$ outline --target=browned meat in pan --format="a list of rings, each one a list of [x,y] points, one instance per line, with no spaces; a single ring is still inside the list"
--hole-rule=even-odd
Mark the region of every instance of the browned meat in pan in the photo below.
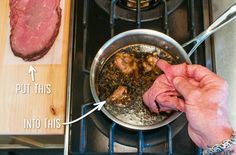
[[[129,74],[135,72],[133,71],[137,71],[138,67],[137,69],[137,64],[134,57],[127,53],[122,52],[117,54],[116,53],[115,60],[115,64],[121,71],[122,72],[125,74]]]
[[[110,103],[115,104],[118,106],[123,107],[125,107],[131,99],[130,98],[128,94],[128,92],[127,87],[123,86],[119,86],[112,94],[109,98],[110,102]],[[123,100],[124,100],[126,101],[124,102],[119,102]]]
[[[160,58],[149,55],[148,57],[147,55],[146,61],[143,62],[144,71],[147,72],[148,72],[154,69],[154,68],[157,69],[157,68],[156,64],[159,59]]]
[[[125,98],[127,94],[128,90],[127,92],[127,87],[123,86],[119,86],[113,93],[110,97],[110,100],[113,101],[121,100]]]

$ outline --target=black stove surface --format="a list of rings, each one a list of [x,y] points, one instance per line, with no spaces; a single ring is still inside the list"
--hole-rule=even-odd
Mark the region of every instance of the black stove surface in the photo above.
[[[72,119],[78,118],[82,113],[87,111],[92,107],[93,99],[90,91],[89,80],[89,70],[94,57],[101,46],[114,35],[127,30],[139,28],[152,29],[166,33],[181,44],[185,42],[203,30],[203,1],[185,0],[177,5],[176,10],[164,6],[168,1],[162,0],[154,7],[159,7],[160,11],[164,17],[157,20],[142,22],[142,18],[143,14],[137,15],[137,20],[133,22],[121,19],[117,16],[112,16],[97,4],[98,0],[75,0],[75,24],[74,41],[73,58],[72,81],[72,107],[71,111]],[[114,123],[100,112],[96,112],[79,123],[72,125],[71,130],[70,148],[71,154],[86,154],[123,153],[144,154],[148,153],[157,154],[199,154],[198,149],[189,138],[187,131],[187,122],[184,115],[177,119],[172,125],[148,132],[132,131],[125,129]],[[198,47],[198,52],[191,57],[192,62],[204,65],[206,64],[204,45]],[[108,3],[112,2],[109,0],[103,0]],[[115,10],[120,6],[114,5]],[[139,11],[132,10],[134,13]],[[113,19],[110,17],[118,17]]]

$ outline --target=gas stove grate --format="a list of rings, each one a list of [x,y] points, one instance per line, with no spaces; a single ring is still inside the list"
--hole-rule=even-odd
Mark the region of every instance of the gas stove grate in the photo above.
[[[83,34],[83,70],[85,73],[89,73],[89,69],[86,68],[86,62],[87,45],[88,27],[88,18],[89,4],[89,0],[84,0],[83,20],[84,29]],[[111,0],[110,13],[110,36],[112,37],[114,36],[115,22],[116,18],[115,6],[117,5],[118,1],[119,0]],[[163,19],[163,28],[165,32],[168,36],[169,32],[169,28],[168,17],[167,3],[166,0],[161,0],[161,5],[159,6],[163,6],[163,16],[161,17],[165,17]],[[141,8],[140,6],[141,0],[137,0],[137,4],[136,15],[136,24],[138,29],[141,28]],[[194,22],[192,25],[194,26]],[[194,31],[194,28],[190,28],[193,29]]]
[[[86,149],[87,148],[86,132],[87,126],[86,128],[87,123],[86,122],[86,118],[85,118],[81,120],[80,125],[80,138],[79,153],[77,154],[89,154],[93,155],[94,154],[99,154],[96,152],[87,152]],[[110,127],[109,134],[109,139],[108,150],[107,152],[103,152],[100,154],[116,154],[116,152],[114,152],[115,136],[115,132],[118,125],[114,122],[113,122]],[[166,125],[165,127],[166,127],[166,150],[159,154],[162,154],[171,155],[176,154],[173,152],[172,143],[172,129],[170,125]],[[150,147],[150,144],[145,143],[143,132],[144,131],[136,131],[138,132],[137,137],[138,135],[137,148],[137,152],[133,152],[132,154],[137,154],[141,155],[145,153],[144,150],[146,147]],[[93,104],[94,103],[83,104],[81,114],[83,115],[85,114],[94,107]],[[202,154],[202,150],[198,148],[197,155],[201,155]],[[153,153],[154,154],[156,155],[158,153]],[[126,154],[128,153],[124,153],[122,154]],[[152,153],[148,153],[151,155]],[[121,154],[123,153],[118,153]]]
[[[83,72],[89,74],[90,71],[89,70],[86,66],[87,45],[88,29],[88,19],[89,5],[89,1],[91,0],[84,0],[84,4],[83,9],[84,7],[83,14],[83,24],[84,28],[83,33],[83,64],[82,62],[83,68]],[[188,21],[188,28],[190,32],[192,39],[195,35],[196,37],[196,29],[194,17],[195,15],[195,11],[194,0],[187,0],[188,2],[188,16],[189,14]],[[115,7],[118,2],[118,0],[111,0],[110,13],[110,36],[112,37],[116,34],[114,33],[115,27],[116,16]],[[165,33],[165,34],[169,35],[169,27],[168,16],[167,1],[165,0],[161,0],[161,2],[160,6],[164,7],[163,8],[163,14],[162,18],[163,24],[163,29]],[[137,0],[137,4],[136,15],[136,25],[137,29],[141,28],[141,23],[142,25],[141,18],[141,9],[140,5],[141,1],[139,0]],[[194,63],[198,63],[198,57],[197,53],[199,52],[195,52],[192,60],[193,60]]]
[[[79,152],[72,152],[72,154],[117,154],[114,151],[114,143],[116,142],[115,135],[117,128],[119,125],[114,122],[110,125],[108,140],[108,148],[107,152],[100,153],[96,152],[87,152],[87,136],[86,132],[87,128],[87,118],[81,120],[80,125],[80,136]],[[87,52],[88,42],[88,37],[89,9],[89,4],[92,0],[83,0],[83,16],[82,20],[83,28],[83,34],[82,41],[83,39],[82,50],[82,70],[83,76],[88,76],[90,72],[89,66],[87,62],[87,58],[88,50]],[[194,37],[196,34],[195,11],[195,4],[194,0],[186,0],[188,5],[187,7],[188,15],[187,23],[188,21],[188,30],[190,34],[190,38]],[[162,29],[165,34],[169,35],[170,31],[169,24],[169,17],[167,5],[167,0],[161,0],[160,5],[161,9],[163,10],[163,14],[161,19],[162,25]],[[111,0],[109,19],[110,29],[110,37],[113,37],[115,34],[116,22],[117,18],[115,9],[117,4],[119,0]],[[174,154],[178,154],[173,151],[172,143],[172,135],[173,135],[171,126],[167,125],[166,128],[166,150],[159,154],[166,154],[170,155]],[[138,131],[137,144],[137,152],[134,154],[144,154],[144,149],[151,145],[145,142],[145,136],[142,131]],[[140,0],[137,0],[136,16],[136,20],[135,24],[137,29],[142,28],[141,13]],[[83,104],[81,107],[81,115],[85,114],[90,109],[93,107],[92,102],[88,104]],[[198,55],[196,51],[191,59],[194,63],[198,63]],[[199,148],[196,152],[200,155],[202,151]],[[202,4],[203,2],[205,0],[202,0]],[[126,154],[128,153],[123,153]],[[157,153],[152,153],[155,154]]]
[[[80,153],[82,154],[86,154],[89,152],[86,152],[86,119],[83,119],[80,123],[80,130],[81,134],[80,143]],[[109,139],[108,152],[105,154],[113,154],[116,152],[114,152],[115,134],[116,129],[117,125],[115,122],[113,122],[110,127],[109,134]],[[138,131],[138,137],[137,154],[139,154],[140,155],[144,153],[144,148],[149,146],[149,144],[146,144],[144,140],[144,136],[142,131]],[[166,132],[167,131],[166,137],[168,144],[166,148],[166,153],[169,155],[173,154],[172,143],[172,133],[171,128],[168,124],[166,127],[167,128]],[[82,115],[86,114],[93,105],[93,103],[89,103],[82,106]],[[89,154],[91,154],[90,152]]]

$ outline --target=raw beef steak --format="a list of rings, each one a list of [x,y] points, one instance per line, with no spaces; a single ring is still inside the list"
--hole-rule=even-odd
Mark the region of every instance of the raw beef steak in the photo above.
[[[15,56],[20,57],[26,61],[34,61],[39,59],[45,55],[49,50],[53,44],[58,34],[61,22],[61,17],[60,0],[10,0],[10,24],[11,28],[10,41],[11,48]]]

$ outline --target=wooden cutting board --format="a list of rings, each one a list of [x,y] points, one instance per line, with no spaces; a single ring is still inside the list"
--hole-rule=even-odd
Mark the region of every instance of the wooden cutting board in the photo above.
[[[9,0],[0,0],[0,76],[0,135],[16,135],[21,134],[25,135],[32,134],[30,135],[47,134],[64,134],[64,127],[60,124],[64,122],[65,118],[66,93],[67,85],[68,48],[69,42],[70,8],[70,1],[66,0],[61,0],[60,4],[62,11],[62,16],[60,30],[56,40],[50,50],[42,59],[32,62],[26,62],[21,59],[14,56],[9,45],[9,35],[10,31],[9,18]],[[34,67],[36,71],[33,78],[28,72],[31,65]]]

